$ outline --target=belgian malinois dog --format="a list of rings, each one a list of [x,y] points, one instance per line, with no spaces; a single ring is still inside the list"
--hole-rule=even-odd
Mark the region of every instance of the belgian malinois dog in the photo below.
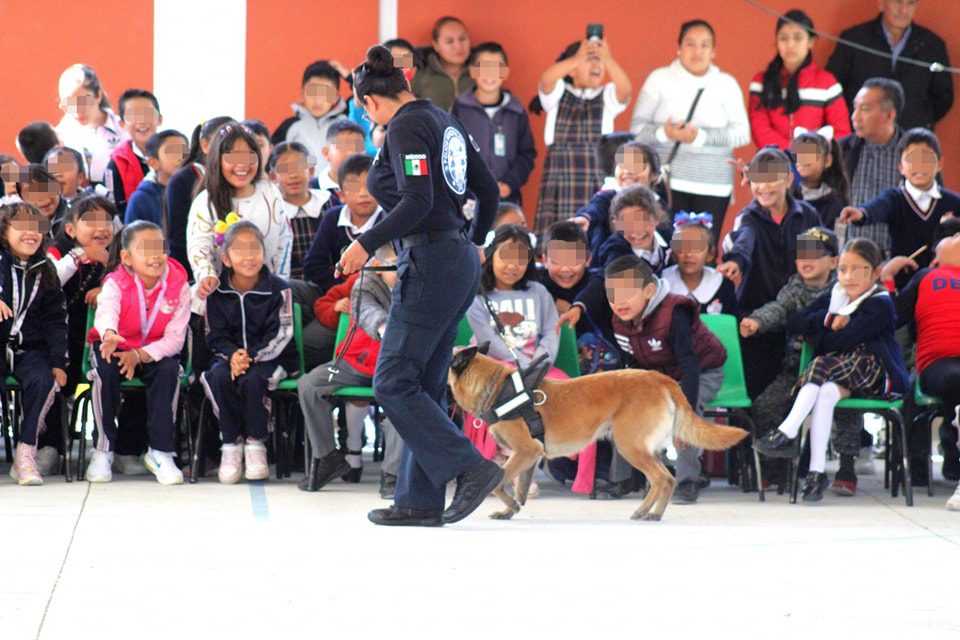
[[[667,376],[654,371],[626,369],[599,373],[569,380],[543,380],[539,388],[546,397],[536,409],[541,415],[545,431],[544,444],[533,438],[523,419],[506,420],[490,425],[491,432],[498,443],[512,452],[504,465],[505,476],[493,493],[505,503],[506,508],[489,516],[495,519],[510,519],[525,503],[534,469],[542,456],[553,458],[575,454],[600,438],[610,436],[622,456],[646,476],[650,487],[641,505],[632,515],[632,519],[660,520],[673,493],[676,481],[659,459],[659,453],[671,437],[694,446],[712,450],[725,450],[747,437],[747,430],[714,424],[695,415],[676,381]],[[478,415],[490,408],[506,379],[515,371],[514,367],[486,356],[486,345],[463,348],[452,357],[448,381],[456,402],[465,410]],[[520,478],[514,500],[503,490],[516,476]]]

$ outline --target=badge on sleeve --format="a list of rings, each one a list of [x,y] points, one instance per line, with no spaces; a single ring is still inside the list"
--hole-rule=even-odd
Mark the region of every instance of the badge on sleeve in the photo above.
[[[445,181],[451,190],[461,196],[466,192],[467,182],[467,154],[466,141],[460,131],[453,127],[447,127],[444,133],[441,160],[441,164]]]
[[[404,156],[404,176],[428,176],[428,167],[427,156],[424,154],[408,154]]]

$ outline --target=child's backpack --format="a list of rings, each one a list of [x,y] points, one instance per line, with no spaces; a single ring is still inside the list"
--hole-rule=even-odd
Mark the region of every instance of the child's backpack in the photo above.
[[[581,375],[585,375],[603,371],[610,371],[623,368],[620,356],[616,347],[610,343],[599,334],[594,332],[587,332],[578,338],[577,343]]]

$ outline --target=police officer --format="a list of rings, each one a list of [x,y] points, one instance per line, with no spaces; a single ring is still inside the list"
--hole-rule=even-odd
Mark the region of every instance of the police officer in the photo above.
[[[504,477],[500,466],[483,458],[449,418],[446,409],[446,379],[459,322],[478,292],[480,253],[474,243],[481,244],[492,223],[498,205],[499,187],[470,137],[455,118],[429,101],[416,99],[387,47],[373,46],[354,74],[354,93],[373,122],[386,126],[386,139],[367,177],[369,191],[387,212],[383,219],[352,243],[340,258],[339,269],[345,276],[360,269],[377,248],[391,241],[398,253],[398,278],[373,380],[374,395],[406,444],[392,507],[370,511],[367,518],[379,525],[436,526],[457,522],[473,512]],[[476,196],[478,205],[472,231],[473,243],[467,239],[462,208],[468,187]],[[451,506],[444,510],[446,484],[455,478],[458,484]]]

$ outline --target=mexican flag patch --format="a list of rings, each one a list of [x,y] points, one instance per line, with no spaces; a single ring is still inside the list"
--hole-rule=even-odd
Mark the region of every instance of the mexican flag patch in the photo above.
[[[404,174],[407,176],[424,176],[428,175],[428,169],[427,156],[424,154],[409,154],[404,156]]]

